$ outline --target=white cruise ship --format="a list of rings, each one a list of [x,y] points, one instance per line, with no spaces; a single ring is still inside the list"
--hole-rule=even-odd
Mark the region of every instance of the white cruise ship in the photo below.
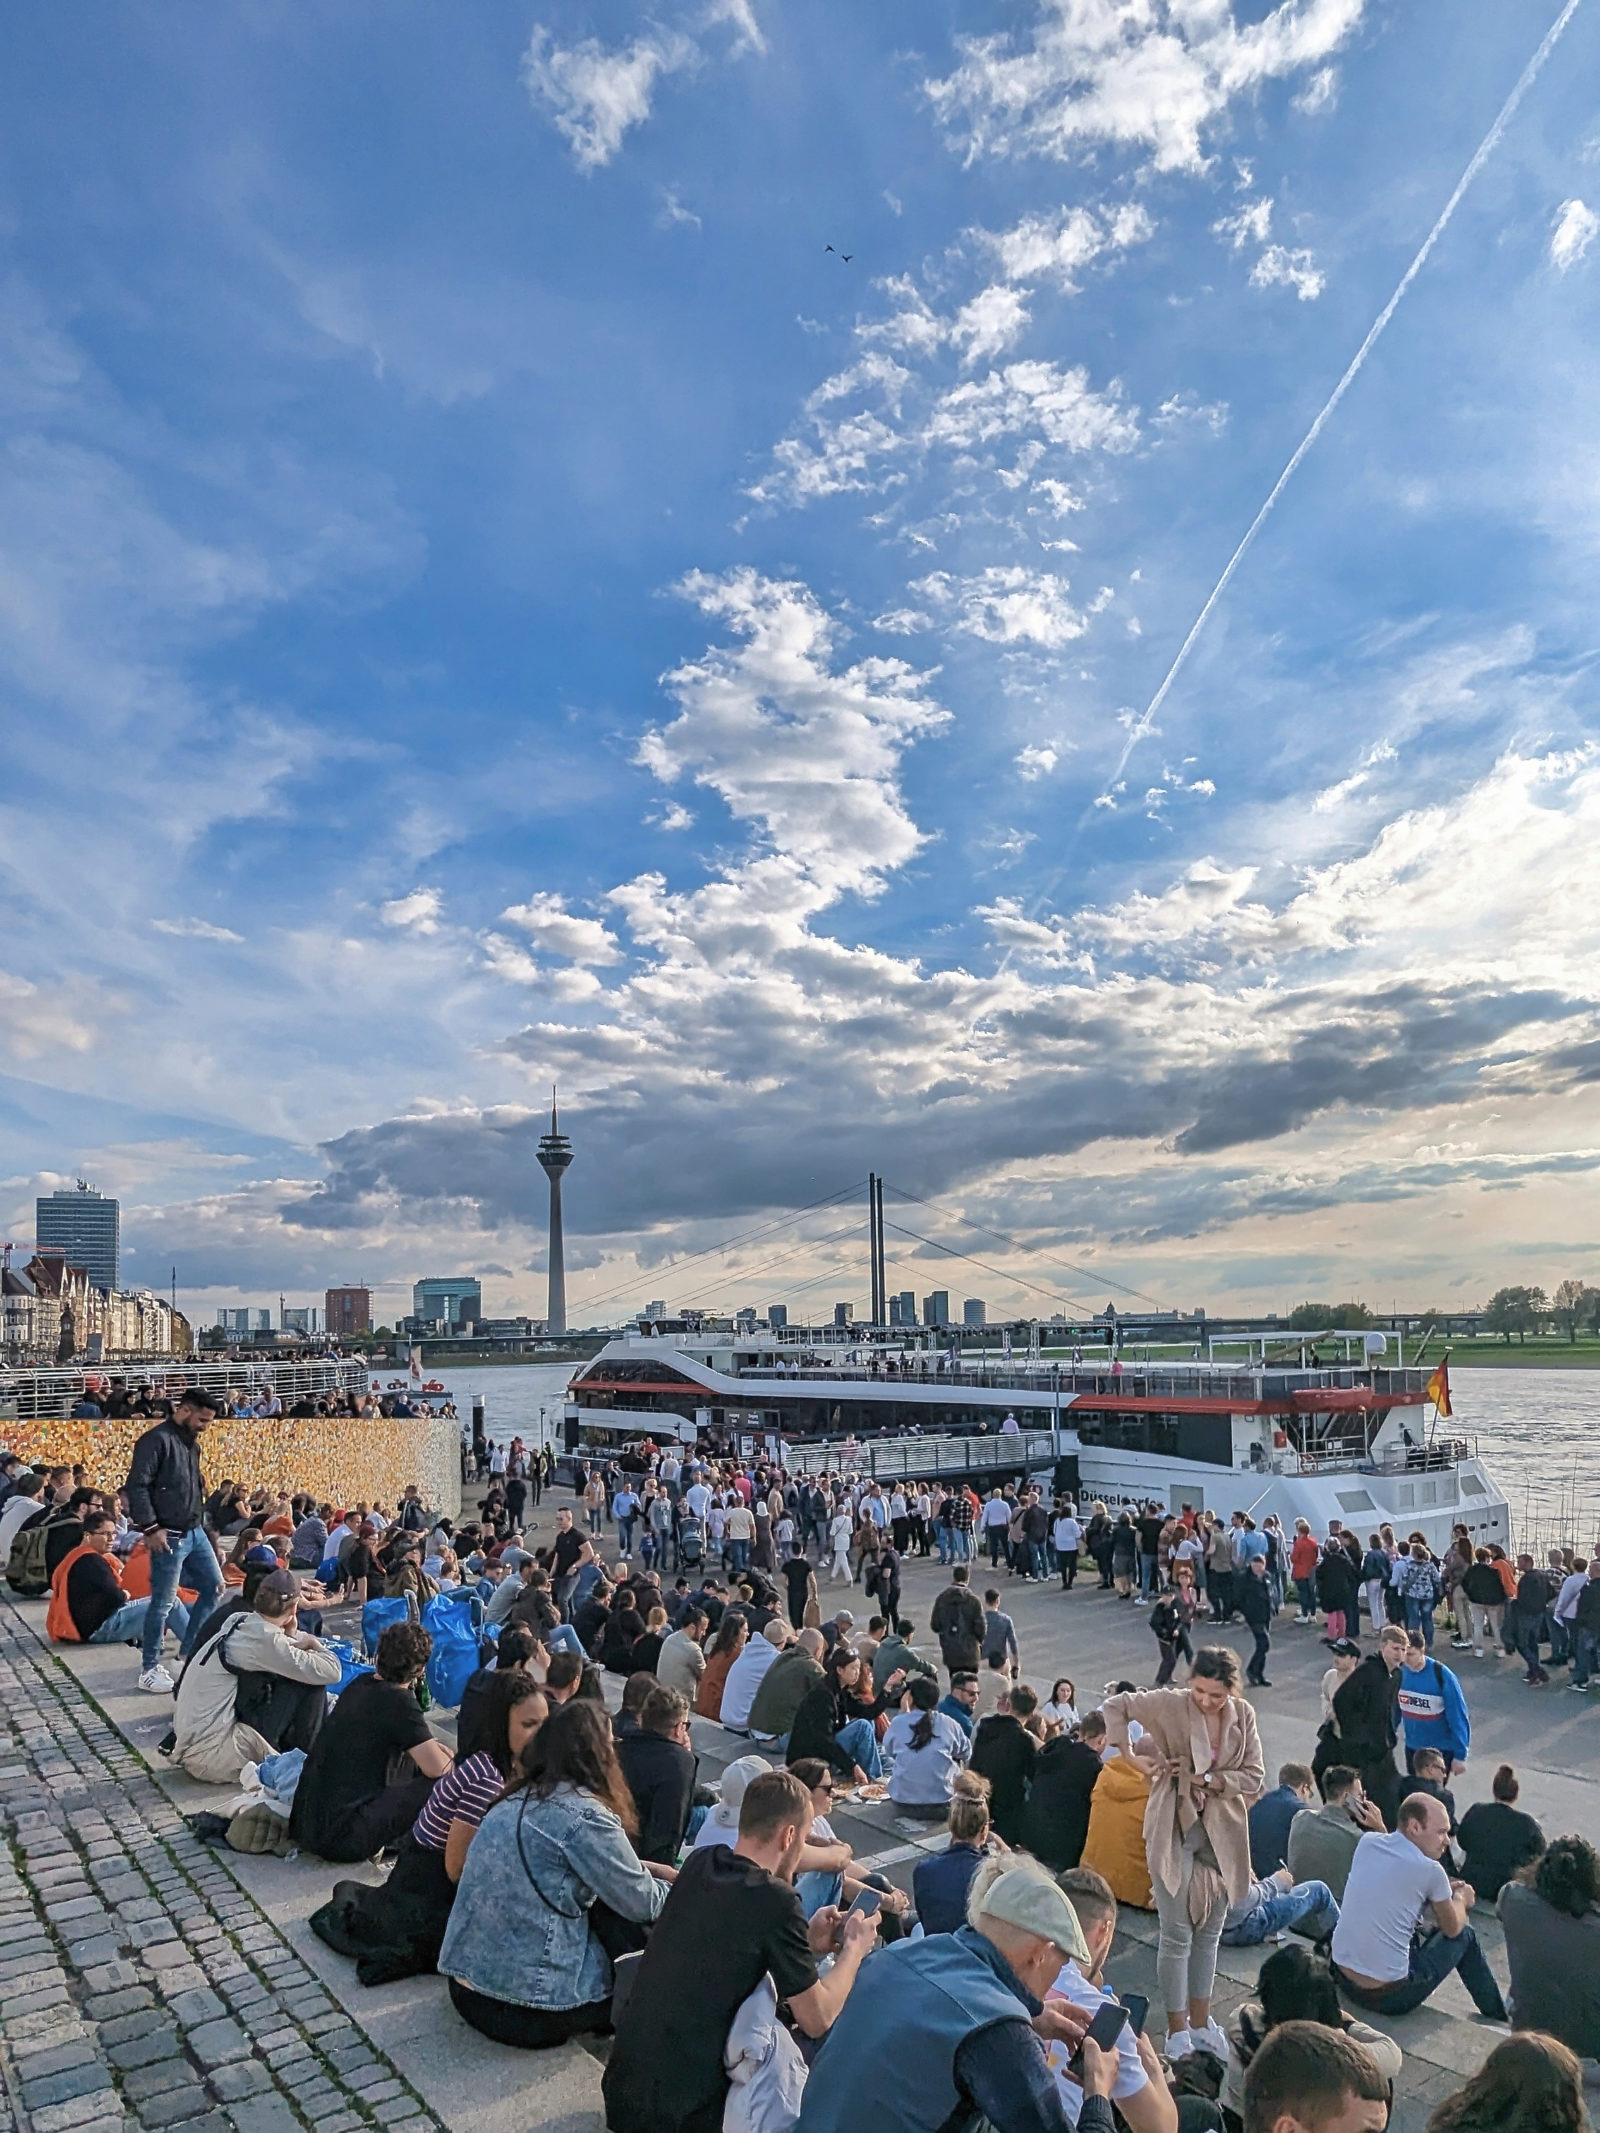
[[[569,1382],[564,1443],[569,1458],[617,1451],[646,1437],[777,1457],[793,1472],[853,1471],[891,1481],[967,1478],[978,1486],[1027,1474],[1089,1502],[1156,1501],[1169,1508],[1278,1515],[1288,1530],[1300,1515],[1321,1535],[1337,1520],[1362,1539],[1386,1521],[1402,1536],[1416,1530],[1441,1553],[1459,1521],[1479,1543],[1511,1543],[1508,1502],[1468,1442],[1432,1429],[1426,1370],[1373,1360],[1298,1366],[1263,1360],[1238,1363],[989,1362],[857,1344],[801,1346],[770,1335],[626,1334],[610,1342]]]

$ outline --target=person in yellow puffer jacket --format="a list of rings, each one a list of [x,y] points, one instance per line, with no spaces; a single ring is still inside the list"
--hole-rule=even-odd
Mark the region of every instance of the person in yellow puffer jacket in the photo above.
[[[1121,1904],[1147,1910],[1153,1908],[1152,1884],[1146,1858],[1144,1819],[1150,1795],[1150,1780],[1132,1757],[1114,1751],[1104,1764],[1091,1796],[1089,1826],[1080,1864],[1103,1875]],[[1083,1722],[1082,1736],[1104,1756],[1105,1723],[1098,1713],[1090,1713]]]

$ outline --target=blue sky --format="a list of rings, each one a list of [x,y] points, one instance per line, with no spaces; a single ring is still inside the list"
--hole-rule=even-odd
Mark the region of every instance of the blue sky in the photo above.
[[[531,1148],[553,1077],[580,1151],[568,1183],[572,1307],[865,1296],[863,1254],[828,1213],[789,1260],[742,1248],[674,1276],[662,1263],[879,1170],[948,1211],[912,1224],[1004,1266],[997,1276],[899,1240],[896,1284],[985,1295],[995,1308],[1132,1289],[1172,1304],[1278,1306],[1308,1292],[1465,1301],[1506,1280],[1593,1273],[1599,776],[1593,692],[1600,152],[1595,9],[1580,7],[1364,368],[1242,564],[1153,722],[1142,716],[1235,545],[1404,271],[1554,18],[1552,4],[1406,8],[1371,0],[1033,0],[1022,6],[699,4],[292,8],[88,7],[7,21],[0,147],[0,881],[0,1222],[25,1239],[37,1189],[80,1171],[123,1197],[131,1276],[178,1283],[197,1308],[364,1275],[393,1305],[416,1274],[483,1267],[496,1305],[539,1308],[543,1185]]]

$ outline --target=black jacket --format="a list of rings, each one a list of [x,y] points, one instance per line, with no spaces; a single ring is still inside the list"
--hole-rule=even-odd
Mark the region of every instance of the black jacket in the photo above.
[[[1397,1738],[1397,1686],[1379,1652],[1366,1656],[1333,1694],[1333,1707],[1340,1738],[1341,1759],[1354,1763],[1381,1761],[1391,1755]]]
[[[970,1768],[990,1780],[992,1821],[995,1828],[1013,1847],[1024,1842],[1022,1821],[1038,1751],[1034,1737],[1011,1714],[991,1714],[980,1721],[975,1731]]]
[[[633,1846],[640,1860],[667,1865],[675,1864],[688,1824],[697,1772],[697,1758],[687,1747],[638,1727],[617,1741],[617,1757],[638,1811],[639,1829]]]
[[[1102,1767],[1098,1754],[1084,1741],[1058,1737],[1047,1742],[1036,1758],[1021,1827],[1025,1847],[1055,1873],[1078,1866],[1087,1836],[1092,1793]]]
[[[967,1588],[952,1585],[935,1599],[930,1622],[934,1634],[939,1638],[944,1665],[951,1671],[977,1671],[980,1662],[984,1628],[984,1610],[976,1595]]]
[[[1318,1599],[1324,1608],[1348,1614],[1355,1605],[1358,1587],[1357,1572],[1342,1549],[1323,1554],[1316,1567],[1316,1590]]]
[[[1273,1617],[1272,1593],[1265,1577],[1256,1575],[1252,1569],[1236,1581],[1234,1602],[1246,1623],[1254,1629],[1268,1629]]]
[[[180,1534],[203,1522],[204,1501],[197,1442],[169,1418],[141,1435],[135,1443],[126,1488],[131,1524],[146,1533],[158,1527]]]

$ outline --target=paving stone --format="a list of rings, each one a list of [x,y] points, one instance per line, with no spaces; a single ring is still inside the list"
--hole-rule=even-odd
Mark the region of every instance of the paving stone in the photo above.
[[[130,2071],[122,2077],[121,2087],[125,2095],[136,2103],[166,2093],[183,2084],[198,2088],[198,2077],[195,2070],[185,2058],[177,2057]]]
[[[374,2107],[403,2094],[402,2085],[396,2080],[390,2078],[374,2083],[351,2082],[350,2086],[368,2107]]]
[[[91,1993],[105,1993],[134,1987],[140,1983],[139,1973],[133,1964],[124,1959],[118,1959],[84,1973],[83,1982]]]
[[[112,2065],[120,2069],[132,2069],[147,2066],[159,2060],[175,2056],[180,2048],[176,2031],[163,2027],[122,2044],[108,2047],[107,2055]]]
[[[180,2122],[170,2133],[230,2133],[227,2119],[218,2111],[211,2111],[203,2115]]]
[[[275,2094],[249,2098],[229,2106],[228,2114],[236,2133],[300,2133],[300,2121],[287,2101]]]
[[[225,2002],[213,1991],[204,1985],[179,1992],[168,1999],[170,2011],[185,2029],[225,2016]]]
[[[23,2080],[21,2085],[23,2101],[30,2114],[35,2116],[41,2107],[56,2105],[113,2087],[109,2069],[97,2061],[48,2076],[38,2081]]]
[[[258,2060],[248,2059],[216,2067],[208,2076],[208,2084],[214,2094],[225,2103],[234,2103],[274,2088],[273,2076]]]
[[[175,1939],[167,1939],[140,1947],[141,1960],[151,1969],[175,1968],[190,1964],[191,1954],[183,1943]]]
[[[153,2129],[164,2128],[185,2120],[191,2120],[208,2109],[210,2100],[203,2087],[187,2080],[184,2085],[147,2100],[137,2108],[140,2125]]]
[[[87,1895],[63,1901],[46,1901],[45,1914],[54,1924],[63,1925],[86,1918],[98,1920],[107,1918],[108,1914],[105,1906],[95,1897]]]
[[[94,2061],[98,2055],[94,2041],[86,2036],[24,2056],[16,2056],[14,2061],[19,2078],[25,2083],[38,2080]]]
[[[204,2023],[190,2031],[186,2041],[204,2068],[210,2069],[250,2055],[250,2043],[243,2030],[236,2022],[225,2018]]]
[[[129,2041],[169,2026],[165,2014],[151,2005],[108,2020],[100,2027],[101,2042],[107,2047]]]
[[[115,1959],[123,1943],[116,1935],[106,1935],[87,1941],[69,1941],[68,1954],[74,1966],[82,1973]]]
[[[159,1910],[154,1918],[131,1921],[126,1929],[127,1938],[136,1949],[145,1950],[155,1944],[173,1940],[176,1936],[176,1929],[164,1910]]]
[[[140,1882],[135,1893],[131,1893],[130,1899],[118,1903],[119,1916],[131,1922],[145,1922],[166,1917],[166,1913],[162,1904],[154,1898],[150,1897],[144,1884]]]
[[[84,2133],[103,2125],[120,2125],[122,2121],[120,2109],[113,2114],[106,2111],[106,2103],[111,2100],[100,2092],[93,2092],[61,2103],[30,2111],[33,2133],[74,2133],[74,2129],[84,2129]]]
[[[31,2013],[43,2011],[69,2002],[69,1996],[64,1982],[43,1983],[13,1998],[0,1999],[0,2020],[8,2024],[16,2018]]]
[[[133,1986],[110,1992],[90,1995],[85,2002],[85,2011],[91,2020],[97,2021],[107,2020],[155,2005],[150,1990],[143,1986]]]
[[[21,2018],[7,2026],[7,2040],[14,2053],[29,2047],[44,2048],[83,2034],[83,2027],[75,2011],[69,2008],[45,2010]]]
[[[168,2002],[187,1992],[206,1988],[206,1976],[201,1966],[191,1963],[158,1970],[154,1973],[154,1984]]]

